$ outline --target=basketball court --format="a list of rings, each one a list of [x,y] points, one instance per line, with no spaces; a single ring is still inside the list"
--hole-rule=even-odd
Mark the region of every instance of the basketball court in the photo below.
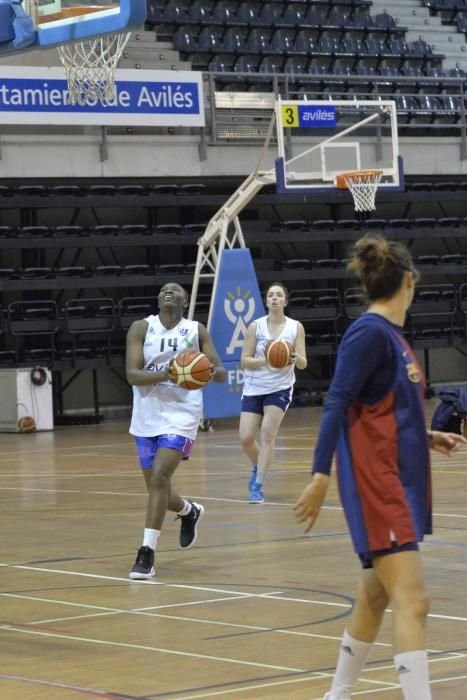
[[[0,494],[3,531],[1,561],[2,603],[0,695],[9,700],[72,700],[78,697],[185,700],[211,698],[321,700],[330,685],[341,635],[351,608],[359,566],[351,546],[333,480],[327,501],[312,535],[305,537],[295,522],[292,507],[307,480],[320,408],[291,409],[279,434],[276,457],[267,486],[265,504],[252,505],[247,502],[248,469],[238,441],[236,419],[218,421],[214,432],[200,433],[191,459],[176,472],[176,483],[181,492],[205,504],[206,512],[195,548],[184,552],[178,549],[178,524],[167,517],[159,545],[156,579],[145,583],[127,579],[141,536],[146,503],[144,487],[127,421],[23,435],[0,434],[1,457]],[[460,700],[465,696],[467,613],[465,603],[467,505],[464,498],[467,476],[465,452],[448,459],[437,454],[433,456],[435,532],[421,548],[433,604],[427,630],[433,699]],[[401,693],[393,666],[391,645],[391,613],[387,612],[381,633],[353,696],[399,700]],[[430,414],[436,401],[427,403]]]

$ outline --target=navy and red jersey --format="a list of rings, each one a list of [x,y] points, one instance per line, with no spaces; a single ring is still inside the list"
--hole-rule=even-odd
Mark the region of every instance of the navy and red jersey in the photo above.
[[[355,549],[359,553],[370,552],[421,540],[432,531],[431,502],[431,468],[424,410],[425,381],[421,370],[399,327],[378,314],[367,312],[349,327],[340,344],[334,376],[324,407],[314,459],[313,472],[330,473],[333,455],[337,450],[337,471],[340,496]]]

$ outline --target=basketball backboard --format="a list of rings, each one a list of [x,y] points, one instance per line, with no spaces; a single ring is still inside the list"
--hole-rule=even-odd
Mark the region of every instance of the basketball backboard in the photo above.
[[[276,105],[276,114],[278,149],[278,157],[276,161],[276,184],[278,193],[288,193],[305,194],[322,190],[336,189],[339,174],[349,171],[375,170],[382,171],[382,177],[377,189],[396,191],[404,190],[403,163],[399,153],[396,108],[393,100],[354,100],[277,100]]]
[[[0,55],[21,51],[44,49],[98,36],[126,32],[143,27],[146,16],[146,0],[101,0],[96,1],[79,0],[72,2],[68,0],[24,0],[23,9],[32,19],[35,26],[35,31],[29,43],[18,48],[11,42],[0,43]]]

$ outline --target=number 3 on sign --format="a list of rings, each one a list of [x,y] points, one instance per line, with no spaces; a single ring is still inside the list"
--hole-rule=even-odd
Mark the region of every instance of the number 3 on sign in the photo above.
[[[291,106],[283,105],[281,106],[282,114],[282,118],[283,124],[285,128],[290,128],[299,127],[298,105]]]

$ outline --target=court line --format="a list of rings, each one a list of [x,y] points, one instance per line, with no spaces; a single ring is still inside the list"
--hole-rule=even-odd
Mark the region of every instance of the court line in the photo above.
[[[67,606],[99,610],[104,611],[99,613],[90,613],[86,615],[77,615],[41,620],[36,620],[27,624],[32,625],[47,624],[56,622],[117,614],[125,614],[144,615],[177,621],[192,622],[211,625],[245,629],[256,631],[275,632],[295,636],[301,636],[322,639],[328,639],[334,641],[341,641],[341,636],[335,636],[284,629],[280,629],[229,622],[225,622],[175,615],[167,615],[159,613],[152,613],[151,611],[165,606],[157,606],[150,608],[120,609],[73,602],[63,601],[9,593],[1,593],[0,596],[9,597]],[[379,642],[375,642],[373,646],[387,647],[392,648],[392,644]],[[251,596],[242,596],[233,599],[240,600]],[[429,650],[434,653],[442,653],[441,651],[435,650]],[[263,595],[268,598],[268,593]]]
[[[82,572],[50,569],[46,568],[21,565],[0,563],[0,568],[10,568],[24,570],[91,578],[102,580],[119,581],[138,585],[150,585],[163,586],[169,588],[173,588],[204,591],[220,593],[225,593],[231,596],[247,596],[261,598],[266,598],[272,600],[285,600],[291,602],[298,602],[326,606],[351,608],[350,604],[339,603],[326,601],[320,601],[312,599],[303,599],[279,596],[270,597],[271,593],[261,594],[250,594],[243,591],[235,591],[208,587],[196,586],[192,586],[184,584],[174,584],[151,580],[137,581],[130,581],[126,578],[101,575]],[[467,617],[453,616],[429,613],[428,617],[433,617],[455,621],[467,622]],[[386,612],[393,613],[389,607]]]
[[[16,487],[6,487],[0,486],[0,491],[5,490],[28,491],[43,491],[59,493],[79,493],[99,495],[132,496],[140,498],[147,498],[147,493],[121,492],[102,491],[92,490],[71,490],[30,488]],[[224,502],[235,504],[240,503],[248,506],[247,512],[253,512],[251,505],[244,499],[233,499],[214,497],[210,497],[203,495],[196,495],[192,497],[200,500]],[[269,506],[276,507],[292,508],[296,503],[288,503],[268,501],[259,505],[263,508]],[[467,514],[445,513],[434,512],[433,517],[459,518],[467,519]],[[333,510],[342,511],[342,506],[330,506],[324,505],[320,510]],[[108,474],[103,474],[100,476],[108,476]],[[425,542],[430,544],[430,539]]]
[[[140,700],[139,697],[124,695],[120,693],[113,693],[109,691],[104,691],[96,689],[76,686],[58,682],[39,679],[16,675],[0,673],[0,679],[15,681],[19,681],[22,683],[29,683],[29,684],[70,690],[84,694],[95,696],[109,700]]]
[[[250,666],[275,670],[290,671],[299,673],[306,672],[306,669],[301,669],[276,665],[229,658],[175,650],[131,643],[117,642],[109,640],[97,639],[76,636],[29,629],[12,625],[0,625],[0,630],[37,636],[81,642],[84,642],[97,645],[107,646],[163,653],[165,654],[179,656],[195,658],[211,661],[216,661],[238,665]]]
[[[315,674],[321,673],[321,676],[314,675],[309,677],[301,678],[296,678],[280,681],[247,686],[231,689],[206,693],[177,696],[172,700],[195,700],[229,694],[239,693],[251,690],[258,690],[269,687],[275,687],[310,681],[325,677],[333,677],[333,674],[321,672],[311,672]],[[385,685],[383,687],[372,689],[367,689],[352,693],[352,696],[365,695],[400,689],[400,684],[392,682],[374,680],[359,678],[360,682],[372,684]],[[450,676],[445,678],[430,680],[430,684],[449,682],[453,680],[464,680],[467,676]],[[385,670],[390,669],[394,669],[393,665],[385,667]],[[322,694],[318,697],[312,700],[322,700]]]
[[[313,672],[312,676],[268,683],[261,683],[261,684],[245,686],[241,688],[237,688],[194,695],[194,694],[179,696],[172,699],[175,700],[197,700],[197,699],[213,697],[229,694],[239,693],[251,690],[258,690],[266,688],[288,685],[296,683],[319,680],[325,678],[329,678],[333,676],[332,674],[321,672]],[[394,683],[386,690],[391,690],[399,688],[399,685]],[[378,683],[378,681],[366,681],[370,683]],[[322,696],[321,696],[316,700],[322,700]]]

